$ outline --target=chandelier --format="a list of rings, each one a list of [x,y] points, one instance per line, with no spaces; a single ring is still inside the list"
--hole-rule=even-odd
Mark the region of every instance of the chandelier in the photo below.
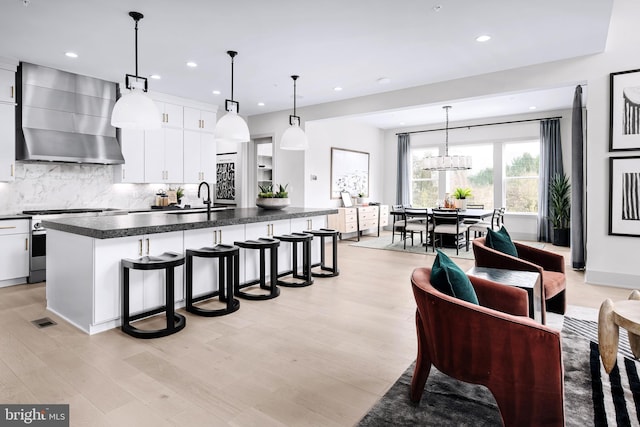
[[[471,156],[449,155],[448,150],[448,136],[449,114],[449,109],[453,108],[450,106],[442,106],[446,113],[445,138],[445,149],[444,156],[436,156],[428,157],[423,160],[423,169],[430,171],[444,171],[467,170],[472,168],[472,163]]]

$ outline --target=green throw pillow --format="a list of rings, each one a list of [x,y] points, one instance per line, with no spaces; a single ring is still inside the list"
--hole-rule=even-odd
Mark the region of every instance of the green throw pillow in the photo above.
[[[431,284],[442,293],[479,305],[476,293],[467,275],[445,254],[437,249],[437,255],[433,264],[431,274]]]
[[[487,247],[491,248],[512,256],[518,257],[517,250],[510,237],[506,229],[502,226],[498,232],[488,229],[485,243]]]

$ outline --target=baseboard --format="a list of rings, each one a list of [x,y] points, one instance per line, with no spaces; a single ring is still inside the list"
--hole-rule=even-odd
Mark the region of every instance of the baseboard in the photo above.
[[[637,289],[640,282],[640,276],[636,275],[601,271],[595,271],[587,268],[585,272],[585,282],[589,284],[622,288]]]

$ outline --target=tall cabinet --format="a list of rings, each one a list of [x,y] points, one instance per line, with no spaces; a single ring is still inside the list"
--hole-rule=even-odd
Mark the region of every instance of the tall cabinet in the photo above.
[[[16,103],[15,70],[15,66],[11,71],[10,66],[0,63],[0,181],[13,181],[15,178],[15,107]]]
[[[216,156],[216,146],[213,132],[215,127],[216,119],[215,107],[197,103],[191,103],[187,100],[166,95],[156,94],[160,99],[154,100],[160,112],[162,125],[161,129],[148,131],[120,130],[120,141],[125,163],[116,167],[114,176],[115,182],[142,183],[197,183],[203,181],[215,184]]]

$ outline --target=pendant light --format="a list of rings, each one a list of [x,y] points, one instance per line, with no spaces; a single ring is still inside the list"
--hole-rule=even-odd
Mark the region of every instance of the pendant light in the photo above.
[[[300,77],[296,75],[291,76],[294,83],[294,106],[293,115],[289,115],[289,122],[290,126],[284,133],[281,140],[280,148],[286,150],[304,150],[308,148],[308,140],[306,134],[300,127],[300,117],[296,115],[296,80]]]
[[[145,93],[148,89],[147,78],[139,76],[138,69],[138,22],[144,17],[141,13],[132,11],[128,14],[135,20],[135,75],[126,74],[125,80],[126,88],[131,90],[119,98],[114,106],[112,113],[111,122],[112,126],[125,129],[140,129],[144,130],[159,129],[161,126],[160,112],[155,104]]]
[[[249,141],[250,135],[248,127],[245,121],[238,115],[239,109],[239,103],[233,100],[234,61],[234,57],[238,54],[234,51],[227,51],[227,53],[231,58],[231,99],[225,100],[225,109],[227,112],[217,123],[214,131],[216,140],[241,143]]]
[[[449,109],[453,108],[449,106],[442,106],[446,113],[445,140],[445,151],[444,156],[436,156],[428,157],[423,160],[423,169],[430,171],[444,171],[467,170],[472,168],[472,163],[471,156],[450,156],[448,153],[448,136],[449,114]]]

